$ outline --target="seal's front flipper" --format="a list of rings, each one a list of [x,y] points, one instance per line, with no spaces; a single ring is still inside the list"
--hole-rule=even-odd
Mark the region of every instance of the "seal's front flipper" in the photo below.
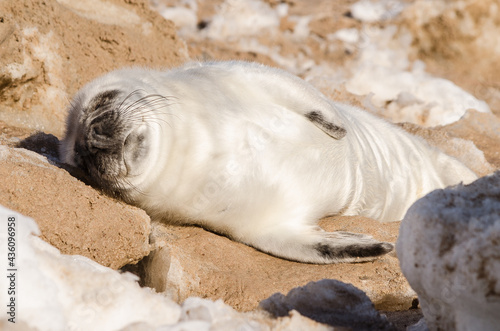
[[[325,119],[325,117],[321,111],[315,111],[317,110],[305,113],[305,117],[313,123],[327,134],[337,140],[343,138],[347,133],[345,129],[341,126],[335,124]]]

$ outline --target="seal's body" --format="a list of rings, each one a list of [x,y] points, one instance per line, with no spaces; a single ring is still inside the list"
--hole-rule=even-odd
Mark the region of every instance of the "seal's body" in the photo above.
[[[472,181],[477,177],[458,161],[429,146],[423,141],[376,117],[354,107],[331,101],[306,82],[283,71],[255,64],[239,62],[218,62],[191,65],[164,72],[140,69],[131,69],[112,72],[88,84],[74,97],[68,118],[66,136],[61,145],[61,156],[63,161],[83,169],[103,189],[145,209],[153,217],[185,224],[197,224],[277,256],[302,262],[325,263],[371,259],[392,250],[392,245],[379,242],[368,236],[343,232],[327,233],[316,226],[321,217],[338,214],[367,216],[383,221],[400,220],[410,205],[417,199],[432,190],[463,181]]]

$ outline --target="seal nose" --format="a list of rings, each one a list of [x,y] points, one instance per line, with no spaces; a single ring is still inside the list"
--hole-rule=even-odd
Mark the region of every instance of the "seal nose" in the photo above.
[[[97,150],[106,151],[113,153],[119,152],[121,148],[121,139],[119,139],[111,126],[107,126],[100,123],[96,123],[90,127],[89,134],[88,145],[90,152],[96,152]]]
[[[115,176],[119,174],[120,170],[120,164],[122,149],[121,138],[119,133],[104,131],[105,127],[95,125],[89,129],[89,132],[85,142],[75,146],[75,156],[81,165],[91,177],[103,179],[103,176]]]

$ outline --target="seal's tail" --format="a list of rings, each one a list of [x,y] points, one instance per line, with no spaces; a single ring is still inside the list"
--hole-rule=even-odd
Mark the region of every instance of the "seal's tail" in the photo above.
[[[461,182],[468,184],[474,181],[478,178],[477,175],[457,159],[441,152],[436,159],[435,157],[436,169],[439,169],[440,175],[443,182],[445,186],[455,185]]]

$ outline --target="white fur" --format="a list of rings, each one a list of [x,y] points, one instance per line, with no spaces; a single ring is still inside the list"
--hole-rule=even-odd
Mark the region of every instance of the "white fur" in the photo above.
[[[77,95],[70,116],[76,118],[81,110],[97,92],[115,88],[130,92],[139,88],[168,97],[169,104],[166,110],[157,112],[149,128],[154,132],[150,147],[152,153],[128,180],[140,190],[131,191],[133,202],[145,209],[151,216],[198,224],[228,235],[237,240],[282,257],[309,262],[333,262],[323,257],[319,258],[303,248],[318,242],[327,242],[331,246],[375,241],[369,238],[325,233],[317,229],[317,220],[328,215],[361,215],[384,221],[400,220],[413,202],[432,190],[463,181],[469,182],[477,178],[472,172],[456,160],[429,146],[423,141],[386,122],[355,107],[331,101],[306,82],[283,71],[255,64],[238,62],[216,62],[190,65],[165,72],[137,69],[115,71],[87,85]],[[310,111],[320,111],[327,121],[344,128],[348,134],[338,139],[332,138],[324,128],[304,117]],[[72,149],[76,138],[74,120],[69,119],[67,135],[61,147],[64,162],[72,163]]]

